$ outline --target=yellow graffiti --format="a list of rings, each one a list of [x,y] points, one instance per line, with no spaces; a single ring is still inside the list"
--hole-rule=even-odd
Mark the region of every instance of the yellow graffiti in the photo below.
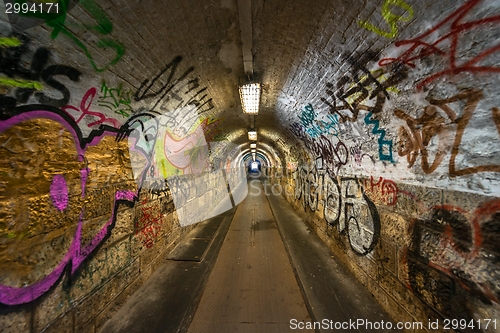
[[[0,76],[0,86],[16,87],[23,88],[42,90],[43,86],[41,83],[34,81],[22,79],[15,79],[7,77]],[[20,46],[22,43],[18,38],[14,37],[0,37],[0,47],[7,47],[7,48]]]
[[[17,38],[13,37],[0,37],[0,47],[16,47],[21,45],[21,41]]]
[[[0,77],[0,86],[6,86],[24,88],[34,89],[38,90],[42,90],[43,89],[43,85],[38,82],[34,81],[27,80],[21,79],[14,79],[6,77]]]
[[[377,80],[381,84],[385,82],[388,78],[386,74],[382,69],[378,69],[370,71],[370,72]],[[356,101],[364,94],[360,91],[350,95],[346,99],[347,103],[351,105],[356,102],[360,103],[364,101]],[[349,89],[355,87],[356,85],[364,83],[369,77],[368,74],[360,78],[359,82],[350,84]],[[385,88],[385,89],[394,93],[399,93],[400,91],[396,87],[393,86]],[[375,89],[370,85],[364,87],[369,93]]]
[[[413,16],[413,9],[407,3],[402,0],[386,0],[382,7],[382,16],[389,26],[391,30],[387,31],[382,30],[377,27],[366,21],[358,21],[359,25],[366,29],[376,33],[381,36],[388,38],[394,38],[397,36],[398,32],[397,22],[401,20],[402,21],[409,21]],[[402,7],[405,11],[407,15],[403,16],[397,15],[391,12],[390,5]]]

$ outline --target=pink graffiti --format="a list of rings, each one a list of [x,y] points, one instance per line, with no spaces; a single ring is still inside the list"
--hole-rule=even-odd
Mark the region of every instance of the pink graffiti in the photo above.
[[[192,133],[183,138],[179,139],[174,138],[170,133],[166,132],[164,139],[164,144],[165,154],[169,162],[178,169],[183,171],[186,174],[199,174],[204,170],[207,164],[208,148],[206,144],[205,138],[202,126],[198,126],[196,130]]]
[[[351,155],[354,161],[358,166],[362,166],[363,159],[364,157],[368,157],[374,165],[375,163],[373,157],[366,153],[363,153],[362,148],[362,143],[361,145],[357,145],[353,147],[350,148]]]
[[[86,116],[96,117],[100,119],[88,124],[88,127],[92,127],[99,124],[108,123],[116,128],[120,128],[120,123],[117,119],[113,118],[107,117],[103,114],[95,111],[91,111],[90,108],[97,93],[97,88],[90,88],[83,97],[80,103],[80,107],[78,108],[74,106],[68,105],[61,108],[69,114],[75,120],[77,124]],[[81,115],[76,119],[69,110],[76,111],[77,114]]]
[[[90,170],[87,168],[80,170],[81,181],[81,185],[82,197],[83,198],[85,194],[85,190],[88,177],[88,174]]]
[[[50,188],[50,194],[53,204],[59,211],[63,211],[67,207],[68,203],[68,190],[66,181],[63,175],[54,175]]]
[[[72,242],[66,254],[54,270],[41,280],[29,286],[23,287],[13,287],[0,285],[0,302],[7,305],[14,305],[27,303],[36,299],[45,293],[57,282],[69,264],[72,276],[78,270],[84,261],[105,239],[110,233],[115,221],[115,211],[113,211],[110,219],[99,231],[90,242],[83,246],[81,246],[83,218],[82,220],[83,211],[81,211],[76,232]],[[131,192],[125,196],[130,198],[136,197],[136,193]],[[120,195],[115,195],[115,204],[119,199]]]
[[[113,209],[110,218],[91,240],[86,244],[82,245],[82,232],[84,207],[80,213],[75,234],[71,244],[63,258],[51,272],[42,279],[28,286],[16,287],[0,285],[0,303],[8,305],[16,305],[30,302],[40,297],[54,286],[69,266],[70,275],[74,275],[91,253],[110,235],[115,223],[117,210],[120,204],[132,205],[138,199],[138,191],[119,190],[115,193]],[[75,142],[79,161],[84,161],[87,146],[96,146],[105,135],[117,135],[117,132],[110,132],[103,130],[93,131],[89,137],[84,138],[76,122],[68,117],[66,113],[58,109],[48,110],[32,110],[28,109],[6,120],[0,120],[0,133],[25,121],[40,118],[50,119],[59,122],[72,136]],[[50,193],[53,203],[59,211],[64,210],[68,203],[67,183],[62,175],[55,175],[50,188]],[[89,169],[85,168],[81,172],[82,198],[84,195]]]

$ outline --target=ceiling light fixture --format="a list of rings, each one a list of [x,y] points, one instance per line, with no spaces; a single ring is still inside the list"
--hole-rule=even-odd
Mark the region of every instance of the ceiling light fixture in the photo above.
[[[251,143],[250,146],[250,148],[254,148],[252,149],[256,148],[256,143]]]
[[[243,112],[247,114],[253,115],[257,115],[259,110],[260,94],[261,90],[260,83],[254,83],[249,83],[239,86],[239,91],[242,108]]]
[[[257,141],[257,132],[254,130],[250,130],[252,131],[248,131],[248,140],[251,141]]]

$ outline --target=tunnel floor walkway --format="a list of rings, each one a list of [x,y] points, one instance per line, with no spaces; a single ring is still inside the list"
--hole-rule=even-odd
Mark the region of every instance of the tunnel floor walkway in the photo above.
[[[304,223],[282,196],[272,194],[265,179],[253,179],[249,177],[249,195],[234,209],[197,225],[183,240],[146,282],[102,328],[99,332],[190,332],[291,332],[296,323],[317,321],[350,322],[361,319],[373,322],[390,321],[389,317],[375,301],[373,297],[344,267],[335,261],[329,249]],[[333,331],[324,327],[316,331]],[[360,332],[372,332],[365,329],[356,329]],[[314,332],[305,329],[300,332]]]
[[[192,322],[188,333],[215,332],[289,332],[289,322],[293,317],[299,321],[311,321],[301,292],[281,238],[269,204],[260,181],[252,179],[248,197],[237,208],[232,222]]]

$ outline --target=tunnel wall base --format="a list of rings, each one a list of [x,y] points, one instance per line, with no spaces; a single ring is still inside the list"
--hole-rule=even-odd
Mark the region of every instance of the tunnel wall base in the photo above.
[[[206,210],[211,209],[228,196],[225,182],[211,173],[202,175],[188,175],[181,177],[180,181],[192,185],[181,187],[172,186],[164,191],[143,188],[138,191],[133,180],[110,181],[106,186],[98,188],[91,186],[86,189],[86,196],[91,198],[79,223],[68,221],[68,230],[55,228],[47,232],[41,241],[32,236],[18,243],[26,247],[25,253],[18,244],[19,258],[38,256],[44,257],[38,261],[34,260],[27,268],[32,275],[27,274],[16,265],[3,272],[4,281],[12,284],[21,277],[26,281],[41,276],[27,287],[31,290],[48,280],[43,275],[51,277],[50,268],[57,272],[57,260],[66,263],[58,279],[51,283],[43,294],[23,304],[25,294],[20,288],[7,300],[22,304],[4,305],[0,308],[0,326],[4,332],[97,332],[139,287],[144,284],[152,273],[158,268],[184,235],[209,214]],[[54,216],[44,222],[56,221],[66,214],[50,207],[44,211]],[[190,220],[185,213],[183,224],[179,219],[177,212],[188,206]],[[73,244],[66,248],[71,243],[65,239],[79,239],[79,250],[72,252]],[[65,250],[72,259],[68,263],[60,259]],[[182,190],[184,195],[178,197],[174,206],[173,195]],[[128,192],[115,188],[130,188],[135,190]],[[94,178],[90,178],[89,185],[99,182]],[[41,246],[37,254],[32,249]],[[55,248],[59,239],[61,249]],[[76,226],[81,224],[81,233]],[[115,191],[113,196],[108,191]],[[66,232],[61,237],[61,230]]]
[[[331,249],[336,259],[340,260],[371,293],[396,322],[421,322],[425,330],[435,332],[427,326],[439,319],[441,332],[446,319],[466,320],[467,324],[473,323],[478,327],[478,321],[498,318],[499,312],[497,300],[499,293],[497,282],[499,273],[497,258],[499,238],[492,230],[498,230],[499,224],[498,209],[500,205],[498,198],[454,191],[442,190],[393,182],[389,180],[358,177],[331,177],[326,173],[300,168],[294,172],[287,172],[285,177],[272,177],[274,193],[279,190],[305,221]],[[484,331],[495,332],[494,324]]]

